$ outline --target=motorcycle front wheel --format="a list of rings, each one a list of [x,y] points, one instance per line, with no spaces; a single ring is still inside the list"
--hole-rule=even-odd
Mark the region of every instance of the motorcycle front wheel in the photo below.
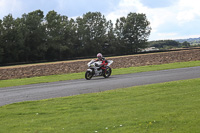
[[[93,75],[92,76],[92,72],[88,71],[86,71],[85,75],[85,79],[90,80],[91,79]]]
[[[111,75],[112,71],[113,70],[109,67],[108,66],[105,70],[104,74],[102,75],[106,78],[107,78]]]

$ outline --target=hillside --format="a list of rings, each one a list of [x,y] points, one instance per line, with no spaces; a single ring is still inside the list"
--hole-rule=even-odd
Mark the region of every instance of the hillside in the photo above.
[[[177,42],[182,43],[186,41],[190,43],[191,45],[194,44],[200,44],[200,36],[199,38],[195,38],[181,39],[177,39],[174,41],[179,41]]]

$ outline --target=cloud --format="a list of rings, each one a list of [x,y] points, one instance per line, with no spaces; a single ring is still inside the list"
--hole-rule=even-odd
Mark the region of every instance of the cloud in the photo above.
[[[175,0],[140,0],[140,1],[143,5],[148,7],[151,8],[162,8],[170,6],[174,1]]]
[[[147,19],[151,22],[152,32],[156,32],[160,26],[164,24],[173,14],[170,12],[169,12],[167,8],[150,8],[146,6],[143,5],[140,0],[121,0],[119,4],[117,9],[116,10],[112,12],[107,15],[107,18],[111,19],[114,23],[118,17],[119,18],[123,16],[127,16],[127,14],[131,12],[144,13],[147,15]]]
[[[67,15],[68,17],[81,16],[84,14],[86,14],[88,12],[101,12],[103,14],[109,12],[114,9],[115,6],[119,4],[117,3],[121,0],[57,0],[58,5],[57,7],[57,11],[61,12],[63,15]]]
[[[158,2],[156,7],[151,5],[149,7],[147,2],[145,5],[144,2],[145,0],[121,0],[119,3],[117,8],[113,11],[106,15],[107,18],[112,20],[115,24],[115,20],[123,16],[127,16],[127,14],[131,12],[144,13],[146,14],[147,18],[150,22],[151,23],[152,31],[150,36],[150,40],[179,38],[180,37],[187,37],[187,33],[189,29],[184,27],[189,27],[193,30],[193,27],[199,27],[200,26],[196,23],[200,21],[200,11],[199,4],[200,6],[200,1],[193,0],[187,1],[189,0],[173,0],[173,3],[171,0],[167,0],[169,1],[167,5],[167,6],[160,5]],[[200,34],[194,32],[190,32],[190,36],[189,34],[188,37],[200,35]],[[158,0],[153,0],[154,2]]]
[[[200,6],[200,1],[196,0],[164,0],[166,1],[158,0],[100,0],[102,1],[96,0],[0,0],[0,19],[6,16],[10,13],[12,14],[14,18],[21,17],[22,14],[31,12],[38,9],[42,10],[45,14],[54,9],[58,14],[65,15],[71,18],[76,18],[77,16],[81,16],[89,11],[94,12],[98,11],[99,12],[106,16],[107,20],[111,20],[115,24],[116,19],[124,16],[125,17],[131,12],[142,13],[146,14],[148,20],[150,21],[152,30],[149,40],[167,39],[191,36],[196,36],[200,34],[199,29],[198,31],[200,20],[200,11],[199,4]]]
[[[168,22],[170,18],[173,14],[170,12],[165,8],[150,8],[146,6],[143,5],[140,0],[121,0],[119,4],[117,9],[116,10],[112,12],[107,15],[107,18],[111,19],[114,23],[118,17],[119,18],[123,16],[127,16],[127,14],[131,12],[144,13],[147,15],[147,19],[150,21],[152,29],[152,34],[156,33],[159,29],[159,27],[165,24],[167,20]],[[166,15],[163,15],[164,14]]]
[[[23,6],[22,2],[19,0],[0,0],[0,18],[4,18],[3,17],[8,15],[9,14],[15,15],[19,13],[17,12],[22,12]]]
[[[200,17],[200,11],[199,4],[200,6],[200,1],[192,0],[181,0],[176,4],[178,5],[178,9],[177,18],[176,18],[180,23],[180,24],[192,21],[197,17]]]
[[[134,1],[128,0],[121,0],[118,5],[114,10],[114,11],[111,12],[106,15],[108,19],[114,20],[113,21],[114,23],[116,19],[124,16],[128,16],[126,15],[131,12],[136,12],[138,9],[143,8],[142,4],[138,1],[140,0],[132,0]]]

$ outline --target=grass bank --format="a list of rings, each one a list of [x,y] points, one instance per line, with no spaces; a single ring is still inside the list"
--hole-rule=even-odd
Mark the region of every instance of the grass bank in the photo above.
[[[40,83],[53,82],[66,80],[83,79],[84,77],[84,72],[80,73],[76,73],[59,75],[54,75],[37,77],[18,79],[4,80],[0,80],[0,87],[6,87],[23,85]],[[145,66],[137,67],[123,68],[117,69],[113,69],[113,71],[112,75],[126,74],[133,73],[143,72],[152,71],[162,70],[171,69],[181,68],[188,67],[200,66],[200,61],[192,61],[190,62],[184,62],[165,64],[157,65]]]
[[[136,133],[142,133],[146,132],[150,133],[161,132],[192,133],[200,131],[200,107],[199,102],[200,88],[200,79],[194,79],[190,80],[186,80],[164,83],[142,86],[133,87],[102,92],[101,93],[85,94],[75,96],[36,101],[17,103],[0,107],[0,132],[13,133],[13,132],[18,133],[28,132],[33,133],[48,133],[52,132],[57,133],[67,132],[72,133]]]

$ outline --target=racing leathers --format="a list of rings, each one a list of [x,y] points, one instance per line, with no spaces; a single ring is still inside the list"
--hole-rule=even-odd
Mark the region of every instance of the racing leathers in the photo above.
[[[105,70],[106,68],[105,67],[108,63],[108,62],[103,56],[100,60],[99,58],[95,60],[97,61],[101,61],[102,62],[99,69],[100,71],[100,69]]]

